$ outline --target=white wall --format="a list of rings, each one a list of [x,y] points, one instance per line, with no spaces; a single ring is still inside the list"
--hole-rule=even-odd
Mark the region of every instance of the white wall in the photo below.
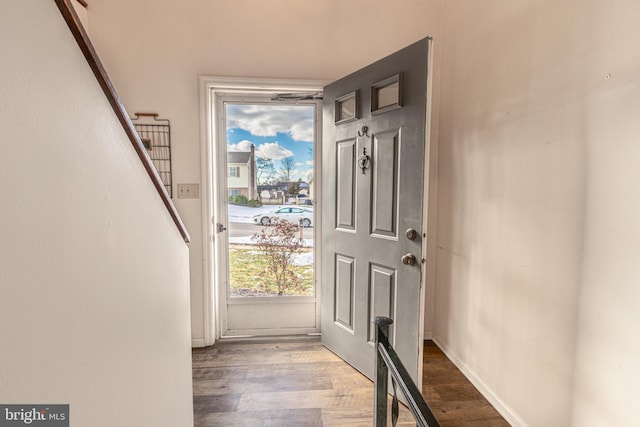
[[[27,0],[4,3],[0,20],[0,51],[4,59],[0,74],[0,243],[0,403],[70,403],[71,425],[99,427],[126,426],[172,427],[192,425],[192,409],[188,271],[188,250],[106,100],[54,2]]]
[[[585,215],[580,297],[578,309],[572,426],[636,426],[640,424],[640,406],[636,403],[640,392],[640,336],[636,330],[640,320],[640,195],[638,188],[640,181],[640,47],[640,3],[633,1],[603,2],[594,3],[593,14],[598,20],[589,26],[590,40],[582,43],[589,56],[586,66],[593,86],[586,96],[583,104],[586,163]]]
[[[329,81],[343,76],[428,35],[435,36],[437,65],[441,22],[442,0],[404,0],[391,2],[383,0],[334,0],[312,1],[278,0],[265,1],[257,0],[218,1],[198,0],[187,3],[144,0],[133,2],[122,0],[92,0],[89,12],[92,39],[129,112],[153,111],[171,120],[175,177],[176,183],[201,181],[198,88],[198,75],[245,77],[292,78]],[[194,343],[204,339],[203,293],[203,236],[200,200],[175,199],[176,205],[186,224],[192,239],[190,246],[192,325]],[[437,99],[437,74],[433,73],[436,82],[434,95]]]
[[[446,1],[440,114],[438,236],[435,339],[507,414],[515,425],[545,426],[638,426],[640,413],[634,399],[640,394],[638,365],[640,342],[634,326],[639,323],[640,240],[638,184],[640,177],[638,136],[640,132],[640,3],[633,1],[519,1],[495,0],[480,2]]]

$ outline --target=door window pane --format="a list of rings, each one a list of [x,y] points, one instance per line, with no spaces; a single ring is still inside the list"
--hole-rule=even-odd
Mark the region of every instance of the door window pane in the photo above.
[[[357,118],[357,92],[352,92],[337,99],[336,99],[334,107],[335,111],[335,122],[336,124],[353,120]]]
[[[390,106],[399,103],[398,94],[399,96],[399,81],[386,86],[378,88],[377,96],[378,104],[377,108],[382,108]]]
[[[400,74],[397,74],[373,85],[371,91],[371,114],[377,114],[402,107],[402,87]]]

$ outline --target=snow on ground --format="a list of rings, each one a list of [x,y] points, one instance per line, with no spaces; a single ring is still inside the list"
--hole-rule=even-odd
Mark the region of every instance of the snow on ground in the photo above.
[[[244,236],[242,237],[229,237],[229,243],[231,244],[252,245],[256,243],[250,238],[253,236]]]
[[[228,204],[228,219],[230,223],[253,223],[253,216],[266,213],[273,212],[285,206],[297,206],[295,205],[264,205],[261,207],[250,207]],[[303,206],[298,206],[307,209],[311,209],[314,207],[305,205]]]
[[[251,236],[245,236],[241,237],[229,237],[229,243],[231,244],[254,245],[255,243],[251,238]],[[303,239],[303,244],[305,248],[308,248],[313,247],[313,239]]]
[[[266,213],[273,212],[286,205],[266,205],[256,208],[234,205],[228,204],[228,219],[230,223],[246,223],[253,224],[253,216]],[[239,244],[250,245],[255,243],[251,240],[251,236],[245,236],[241,237],[229,237],[229,243],[234,244]],[[313,239],[304,239],[304,247],[313,247]]]
[[[313,265],[314,263],[314,259],[313,252],[306,252],[302,253],[299,253],[294,255],[293,261],[292,261],[294,265],[300,266],[307,265]]]
[[[272,212],[284,206],[285,205],[266,205],[259,207],[254,208],[229,204],[228,209],[229,222],[236,223],[253,223],[253,216],[265,213]]]
[[[309,252],[305,252],[294,254],[293,255],[292,263],[297,266],[314,265],[314,255],[313,250]],[[253,255],[259,255],[265,252],[257,251],[250,251],[249,253]]]

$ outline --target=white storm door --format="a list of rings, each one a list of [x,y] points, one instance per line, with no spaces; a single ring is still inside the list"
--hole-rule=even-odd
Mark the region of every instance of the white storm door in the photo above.
[[[324,345],[369,377],[374,375],[374,329],[370,320],[375,316],[387,316],[395,320],[390,330],[391,342],[415,381],[420,384],[422,335],[421,327],[423,304],[421,291],[424,177],[427,172],[424,160],[427,141],[427,76],[430,39],[424,39],[325,87],[323,113],[323,206],[321,331]],[[413,255],[417,262],[413,265],[406,265],[401,261],[404,255]]]
[[[313,182],[315,167],[315,149],[319,128],[319,102],[314,100],[276,101],[274,93],[230,93],[222,92],[216,95],[216,122],[218,130],[216,150],[218,176],[215,215],[217,230],[215,239],[220,337],[302,334],[318,333],[319,323],[315,267],[315,243],[317,232],[315,227],[306,228],[295,235],[303,239],[304,245],[286,265],[300,282],[279,292],[277,277],[269,268],[268,254],[257,246],[256,239],[263,230],[269,232],[270,227],[257,222],[252,218],[273,217],[275,212],[284,209],[289,213],[277,215],[282,219],[298,223],[297,218],[292,218],[291,208],[282,206],[279,200],[270,200],[267,189],[274,188],[284,180],[281,160],[287,158],[295,160],[295,170],[289,170],[291,180],[296,179]],[[231,168],[240,168],[239,174]],[[271,256],[278,256],[278,250]]]

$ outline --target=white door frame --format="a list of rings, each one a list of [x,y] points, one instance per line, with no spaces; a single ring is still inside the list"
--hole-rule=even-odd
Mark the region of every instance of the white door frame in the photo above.
[[[219,284],[225,282],[217,276],[220,269],[216,268],[215,243],[216,233],[213,220],[217,201],[214,197],[214,189],[218,187],[219,168],[214,159],[215,148],[214,143],[219,131],[216,126],[216,95],[229,92],[237,93],[284,92],[321,92],[326,82],[305,80],[277,79],[199,76],[199,85],[201,125],[201,185],[203,252],[203,295],[202,304],[204,328],[204,342],[193,342],[194,346],[198,344],[206,346],[211,345],[222,335],[219,309],[219,298],[222,294]],[[316,163],[314,169],[317,200],[321,199],[321,156],[316,154]],[[315,263],[320,266],[320,257],[321,227],[314,227],[314,241],[318,245],[314,250],[316,258]],[[321,137],[316,143],[316,152],[321,152]],[[315,284],[320,283],[319,271],[316,267]],[[319,286],[316,285],[317,304],[320,304]],[[317,205],[315,211],[318,216],[321,212],[321,206]]]

